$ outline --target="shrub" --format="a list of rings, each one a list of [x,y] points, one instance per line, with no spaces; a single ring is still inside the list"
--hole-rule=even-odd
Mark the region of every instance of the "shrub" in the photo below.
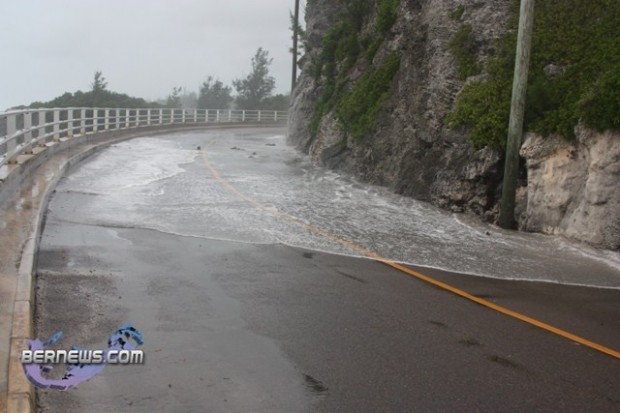
[[[449,17],[453,20],[457,21],[461,20],[465,10],[465,8],[463,5],[459,5],[449,13]]]
[[[365,74],[341,100],[336,107],[336,112],[344,127],[355,138],[360,139],[365,137],[371,133],[374,127],[377,115],[391,88],[393,77],[398,72],[400,64],[400,58],[397,53],[393,53],[377,68]]]
[[[469,24],[464,24],[455,34],[449,43],[448,47],[451,53],[456,57],[457,73],[459,79],[464,80],[468,77],[480,73],[481,69],[477,62],[476,53],[477,47],[472,33],[473,27]]]
[[[382,35],[386,35],[393,26],[396,21],[397,17],[397,13],[398,7],[400,0],[379,0],[378,5],[378,13],[376,25],[376,31]]]

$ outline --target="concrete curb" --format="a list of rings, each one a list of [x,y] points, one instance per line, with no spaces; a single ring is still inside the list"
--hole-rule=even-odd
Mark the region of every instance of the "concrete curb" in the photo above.
[[[30,413],[36,410],[36,396],[34,387],[25,376],[20,360],[20,352],[27,347],[27,340],[33,339],[34,313],[35,309],[34,290],[37,253],[46,209],[52,194],[59,181],[70,168],[107,146],[125,140],[151,135],[158,135],[176,132],[216,129],[271,127],[278,127],[278,125],[225,124],[197,126],[193,125],[164,127],[104,132],[71,138],[48,148],[48,153],[35,156],[27,160],[12,172],[2,184],[2,190],[11,191],[19,187],[30,173],[55,154],[72,147],[94,145],[86,148],[62,164],[48,184],[36,208],[36,218],[21,254],[21,258],[18,274],[10,340],[8,379],[7,413]]]

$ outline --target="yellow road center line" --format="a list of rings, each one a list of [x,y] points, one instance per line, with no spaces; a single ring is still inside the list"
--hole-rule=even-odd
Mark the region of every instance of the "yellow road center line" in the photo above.
[[[543,322],[470,294],[465,291],[423,274],[379,255],[358,244],[352,242],[308,224],[297,218],[286,213],[269,208],[256,199],[242,192],[222,177],[218,170],[213,167],[208,159],[207,152],[203,150],[203,157],[205,165],[215,179],[225,188],[256,208],[292,224],[299,226],[316,235],[321,236],[362,254],[408,275],[498,312],[547,331],[615,358],[620,359],[620,352],[604,346]]]

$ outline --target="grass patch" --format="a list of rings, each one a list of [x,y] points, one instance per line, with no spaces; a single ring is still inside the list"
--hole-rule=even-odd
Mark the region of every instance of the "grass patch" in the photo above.
[[[368,46],[365,51],[364,54],[365,59],[371,64],[379,48],[382,44],[384,42],[384,38],[380,37],[378,37],[373,40]]]
[[[400,56],[394,52],[377,68],[367,73],[354,85],[353,89],[346,94],[344,96],[336,107],[336,112],[346,130],[356,139],[361,139],[369,135],[372,131],[374,127],[377,115],[389,93],[394,75],[398,72],[400,64]]]
[[[455,21],[460,21],[464,13],[465,9],[464,5],[459,5],[449,13],[450,20],[451,19]]]
[[[397,19],[397,12],[400,0],[379,0],[378,5],[378,14],[375,28],[378,33],[385,35],[390,31]]]
[[[476,53],[477,49],[475,40],[472,34],[473,28],[470,24],[465,24],[457,31],[448,44],[449,51],[456,57],[457,75],[459,79],[464,80],[470,76],[478,74],[481,72],[481,68],[477,61]]]

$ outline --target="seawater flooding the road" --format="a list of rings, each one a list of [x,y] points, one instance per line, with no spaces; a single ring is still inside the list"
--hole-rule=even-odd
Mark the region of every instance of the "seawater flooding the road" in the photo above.
[[[66,173],[50,200],[38,253],[35,334],[44,340],[63,329],[62,346],[102,347],[110,333],[128,321],[144,333],[145,364],[129,366],[107,366],[99,376],[69,392],[37,391],[38,411],[89,412],[109,411],[246,412],[380,412],[474,410],[479,411],[553,411],[566,406],[589,411],[616,411],[618,403],[618,361],[593,350],[419,282],[379,262],[356,257],[375,254],[397,261],[455,271],[458,275],[423,267],[430,276],[445,277],[466,291],[613,348],[618,341],[619,260],[616,254],[594,250],[554,237],[503,231],[462,215],[455,215],[317,167],[287,145],[281,128],[212,130],[136,139],[109,146]],[[463,275],[463,272],[501,278],[539,280],[610,287],[606,289],[507,281]]]
[[[505,279],[545,281],[601,287],[620,288],[620,254],[608,251],[601,251],[557,237],[507,231],[482,223],[476,218],[445,212],[425,203],[391,193],[386,189],[357,182],[352,178],[314,166],[308,159],[286,145],[283,130],[222,131],[184,133],[155,138],[145,137],[116,144],[87,160],[60,182],[56,191],[66,194],[61,201],[51,203],[50,219],[115,228],[141,228],[185,236],[262,244],[281,244],[346,255],[361,255],[347,245],[307,230],[310,226],[363,247],[390,260],[462,273]],[[299,225],[282,218],[282,214],[294,217],[306,225]],[[222,180],[244,195],[244,199]],[[209,166],[219,173],[218,181]]]

